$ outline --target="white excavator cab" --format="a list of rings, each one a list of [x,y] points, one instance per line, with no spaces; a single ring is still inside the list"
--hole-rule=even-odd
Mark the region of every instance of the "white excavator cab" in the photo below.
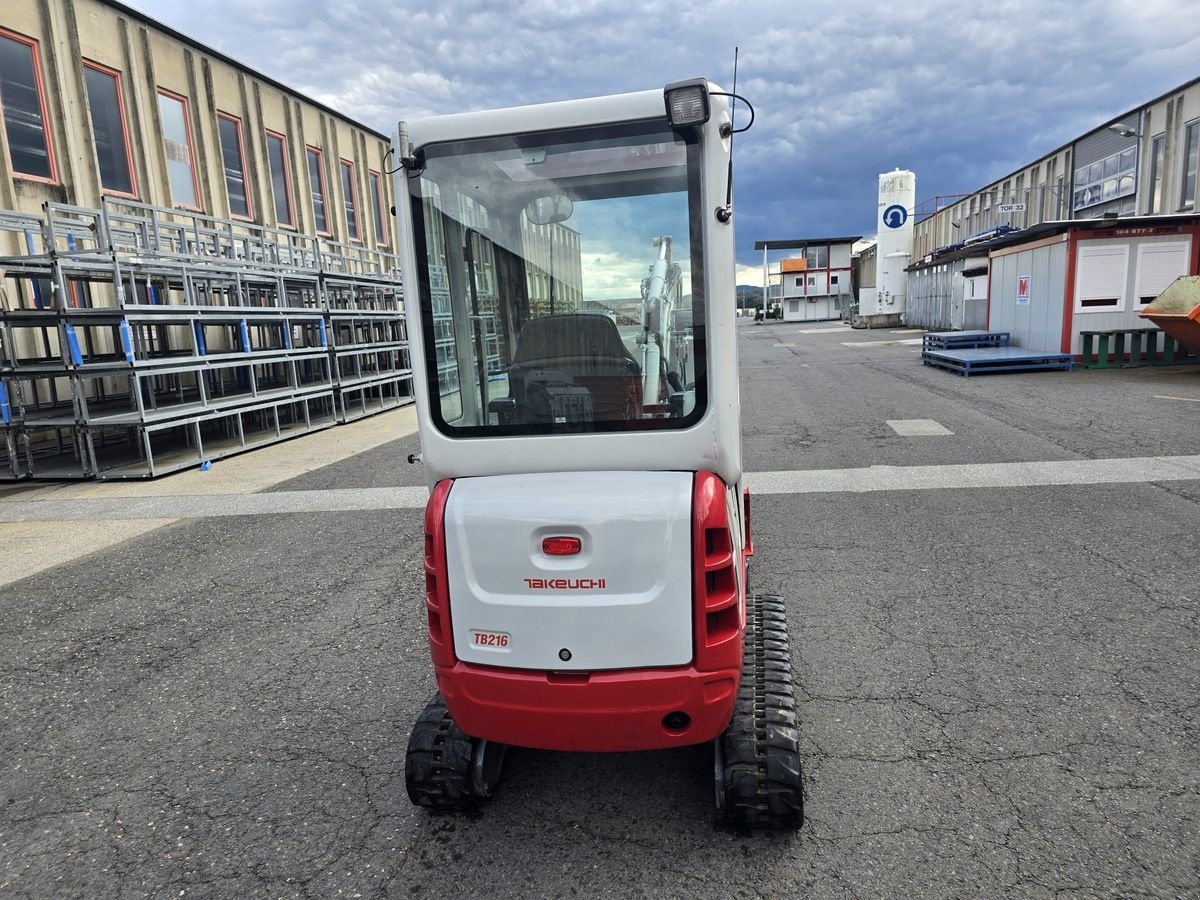
[[[414,378],[424,460],[431,479],[557,471],[715,471],[730,486],[741,479],[740,432],[734,315],[735,278],[732,222],[717,219],[727,192],[730,117],[726,98],[704,90],[712,107],[705,122],[673,127],[667,118],[663,90],[425,119],[401,125],[404,168],[397,176],[397,213],[402,234]]]
[[[429,637],[439,692],[414,728],[406,768],[412,800],[435,808],[466,809],[491,793],[506,746],[599,751],[637,750],[715,742],[719,805],[732,820],[755,826],[799,825],[801,804],[790,696],[773,732],[786,731],[784,774],[752,776],[743,756],[759,752],[731,732],[762,733],[739,719],[746,649],[764,615],[778,632],[783,609],[774,598],[747,598],[745,561],[750,552],[748,499],[742,489],[731,189],[732,96],[699,78],[661,90],[401,122],[395,135],[396,194],[421,453],[432,491],[426,514],[425,571]]]

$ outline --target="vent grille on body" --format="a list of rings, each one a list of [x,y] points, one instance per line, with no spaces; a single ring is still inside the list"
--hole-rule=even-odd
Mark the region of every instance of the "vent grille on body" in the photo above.
[[[744,612],[742,578],[737,569],[740,563],[734,550],[724,482],[712,472],[698,472],[694,481],[693,518],[695,640],[695,660],[698,670],[708,670],[739,666],[741,662],[741,634]]]

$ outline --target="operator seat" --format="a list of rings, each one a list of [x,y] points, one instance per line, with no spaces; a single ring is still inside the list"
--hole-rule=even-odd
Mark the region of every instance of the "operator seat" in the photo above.
[[[576,386],[584,388],[590,393],[593,420],[620,421],[640,418],[642,401],[641,371],[639,365],[625,345],[615,323],[605,315],[590,313],[569,313],[531,319],[520,329],[509,374],[510,391],[520,407],[528,394],[529,381],[544,377],[547,372],[565,373]]]

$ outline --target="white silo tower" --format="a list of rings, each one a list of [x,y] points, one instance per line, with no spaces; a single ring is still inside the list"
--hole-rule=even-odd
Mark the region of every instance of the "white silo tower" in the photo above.
[[[860,301],[859,316],[867,320],[862,324],[870,326],[883,326],[900,324],[905,308],[907,274],[905,270],[910,263],[913,246],[913,221],[916,175],[912,171],[897,169],[879,176],[877,223],[878,243],[877,249],[875,291],[866,291]]]

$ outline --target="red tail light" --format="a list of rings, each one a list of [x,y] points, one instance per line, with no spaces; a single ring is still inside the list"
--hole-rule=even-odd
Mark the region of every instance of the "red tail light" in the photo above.
[[[741,663],[744,607],[744,587],[737,571],[724,482],[712,472],[700,472],[695,476],[693,502],[693,576],[695,664],[702,671],[739,667]]]
[[[548,555],[575,555],[580,553],[582,548],[581,539],[577,537],[561,536],[545,538],[542,542],[542,552]]]
[[[435,666],[453,666],[457,661],[453,647],[453,638],[450,615],[445,534],[445,507],[453,482],[449,480],[443,480],[436,485],[427,503],[424,519],[424,549],[425,595],[431,656]]]

